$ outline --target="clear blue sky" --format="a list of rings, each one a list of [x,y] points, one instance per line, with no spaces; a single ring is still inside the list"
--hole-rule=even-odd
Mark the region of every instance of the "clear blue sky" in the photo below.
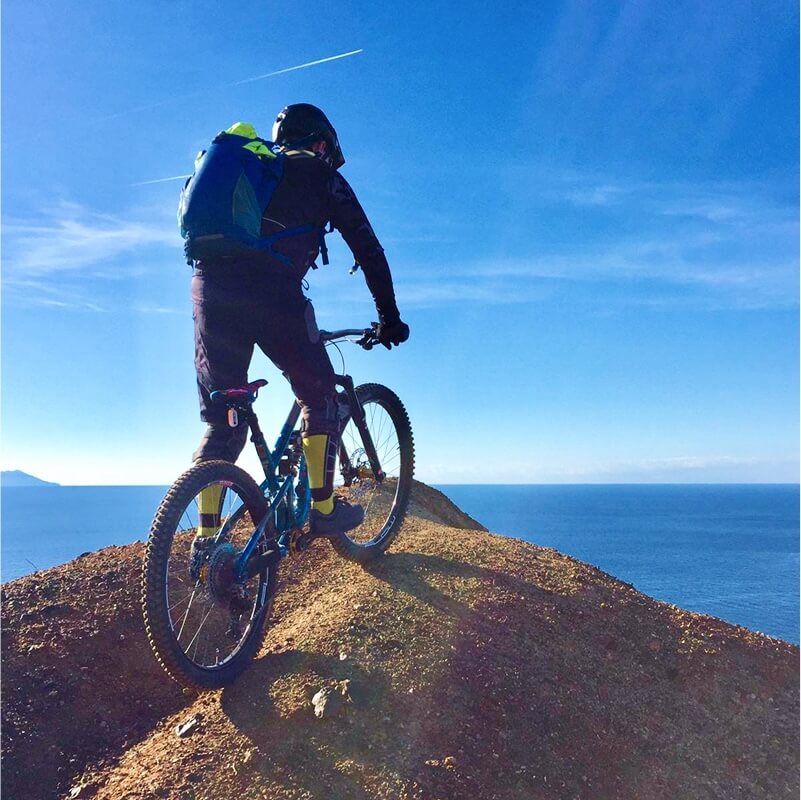
[[[267,134],[276,112],[289,102],[313,102],[326,110],[339,132],[348,163],[343,168],[374,224],[393,268],[399,305],[412,330],[410,342],[391,353],[345,350],[348,368],[358,381],[385,381],[405,399],[415,428],[419,478],[431,482],[797,481],[799,465],[799,224],[798,11],[796,2],[412,3],[403,5],[342,2],[318,10],[267,3],[6,0],[2,16],[2,466],[68,484],[169,483],[187,464],[201,434],[194,384],[189,278],[174,220],[180,181],[136,185],[189,172],[194,155],[217,131],[243,119]],[[336,244],[331,266],[310,275],[310,292],[322,327],[362,325],[374,317],[362,276],[348,277],[348,253]],[[265,429],[275,430],[291,399],[279,373],[259,354],[250,375],[272,381],[258,403]],[[258,80],[239,81],[357,49],[357,55]]]

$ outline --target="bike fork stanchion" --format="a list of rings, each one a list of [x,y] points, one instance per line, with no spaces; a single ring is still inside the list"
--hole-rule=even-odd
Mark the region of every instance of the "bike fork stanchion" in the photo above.
[[[347,375],[336,375],[335,379],[337,384],[343,387],[347,393],[350,405],[350,415],[361,436],[363,446],[373,472],[373,476],[378,483],[382,482],[385,478],[373,440],[367,424],[363,408],[359,400],[354,387],[353,379]]]

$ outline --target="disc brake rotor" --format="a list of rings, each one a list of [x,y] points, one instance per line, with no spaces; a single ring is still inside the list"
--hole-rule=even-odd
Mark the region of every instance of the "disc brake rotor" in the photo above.
[[[370,463],[366,452],[362,447],[355,451],[351,457],[351,473],[354,479],[351,485],[350,497],[356,500],[367,495],[377,489],[382,481],[376,479],[376,474]]]

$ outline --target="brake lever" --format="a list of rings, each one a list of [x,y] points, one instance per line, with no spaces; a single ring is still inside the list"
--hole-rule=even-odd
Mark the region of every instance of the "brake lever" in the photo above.
[[[373,327],[365,332],[364,336],[356,342],[365,350],[371,350],[379,341],[376,335],[376,327],[378,323],[373,323]]]

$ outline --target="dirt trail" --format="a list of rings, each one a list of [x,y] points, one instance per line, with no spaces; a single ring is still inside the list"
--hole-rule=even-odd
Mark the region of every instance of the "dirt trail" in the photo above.
[[[798,798],[798,647],[652,600],[601,571],[553,551],[488,533],[434,490],[417,483],[410,517],[390,554],[368,570],[340,560],[324,542],[287,566],[262,654],[235,685],[222,691],[186,696],[162,674],[148,650],[138,608],[141,545],[110,548],[3,586],[3,799],[22,800],[65,797],[210,799],[245,798],[416,798],[785,798]],[[329,685],[343,702],[338,714],[316,719],[310,698]],[[174,727],[194,717],[198,723],[190,736],[178,737]]]

